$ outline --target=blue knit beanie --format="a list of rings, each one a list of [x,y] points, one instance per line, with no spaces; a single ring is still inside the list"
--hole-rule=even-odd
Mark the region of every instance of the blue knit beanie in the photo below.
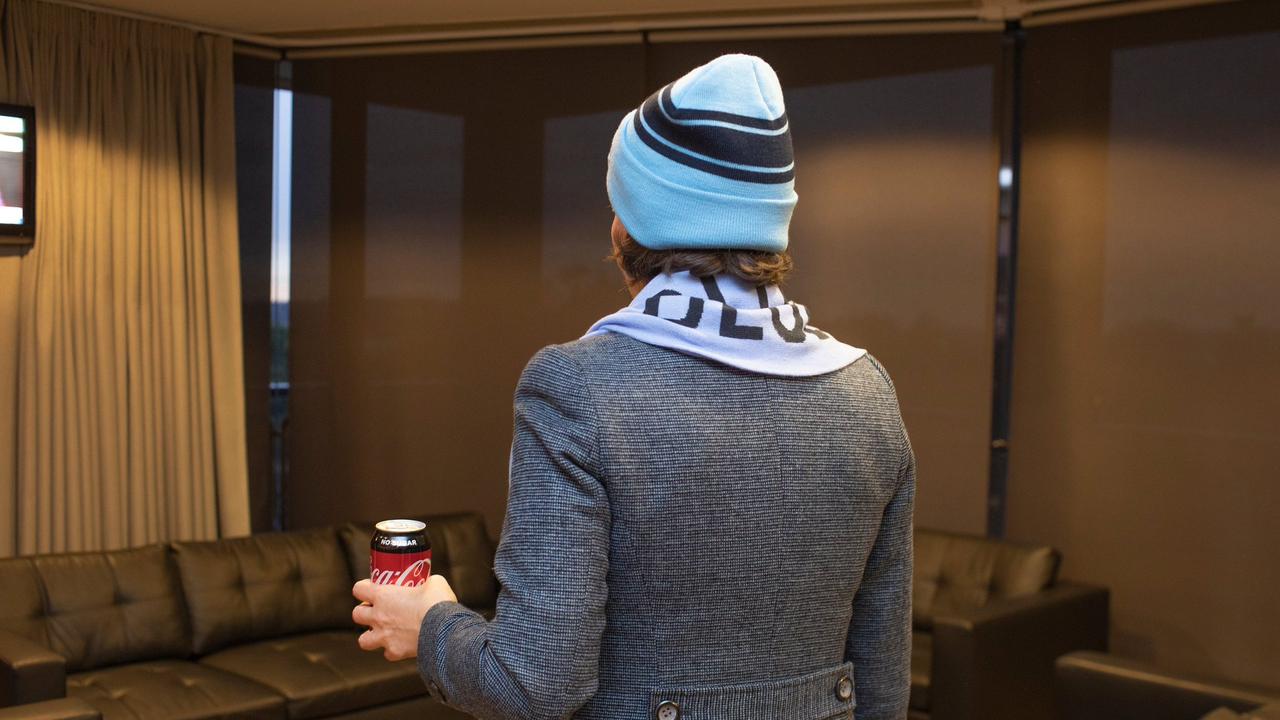
[[[741,54],[720,56],[661,89],[625,117],[613,137],[606,184],[613,209],[634,240],[649,249],[720,249],[782,251],[788,247],[788,227],[796,201],[792,143],[780,85],[774,70],[760,58]]]

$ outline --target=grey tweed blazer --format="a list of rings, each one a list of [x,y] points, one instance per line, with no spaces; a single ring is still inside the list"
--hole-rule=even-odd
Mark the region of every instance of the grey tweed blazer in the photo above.
[[[905,718],[909,691],[910,618],[914,460],[890,378],[870,355],[834,373],[802,379],[755,375],[611,333],[543,349],[529,362],[517,387],[508,508],[495,566],[502,590],[492,622],[456,603],[441,603],[428,611],[420,631],[418,666],[433,696],[478,718],[714,720],[724,718],[799,720]]]

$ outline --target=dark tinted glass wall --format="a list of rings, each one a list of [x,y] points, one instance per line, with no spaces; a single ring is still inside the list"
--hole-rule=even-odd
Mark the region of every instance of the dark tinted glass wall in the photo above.
[[[1280,233],[1280,4],[1265,0],[1029,30],[1027,39],[1023,201],[1012,418],[1009,533],[1014,538],[1053,543],[1064,551],[1064,573],[1108,585],[1113,591],[1113,649],[1184,670],[1275,684],[1280,678],[1280,624],[1276,620],[1276,598],[1280,596],[1280,392]]]
[[[293,526],[412,513],[481,510],[496,534],[505,504],[514,387],[522,367],[539,347],[579,337],[596,318],[625,303],[621,280],[605,261],[611,215],[604,187],[605,153],[617,121],[644,94],[640,45],[416,55],[309,61],[294,63],[294,184],[291,340],[292,384],[288,510]]]
[[[984,533],[990,421],[998,153],[994,107],[1000,50],[998,33],[965,35],[819,38],[725,43],[654,44],[650,52],[650,86],[660,85],[727,51],[761,55],[774,66],[782,81],[795,144],[798,203],[791,228],[791,244],[796,266],[788,294],[811,309],[814,324],[877,356],[893,376],[920,468],[916,515],[921,526],[973,533]]]
[[[921,524],[980,533],[984,527],[997,162],[993,108],[999,37],[988,35],[877,38],[854,37],[770,42],[631,45],[295,61],[295,98],[289,517],[298,526],[411,512],[481,509],[497,532],[505,501],[512,393],[521,368],[538,347],[579,337],[593,320],[628,302],[616,269],[605,262],[611,216],[604,187],[606,153],[617,122],[649,92],[724,51],[759,53],[776,67],[786,90],[797,153],[799,205],[794,224],[795,298],[810,305],[817,324],[878,355],[895,375],[922,470],[919,510]]]

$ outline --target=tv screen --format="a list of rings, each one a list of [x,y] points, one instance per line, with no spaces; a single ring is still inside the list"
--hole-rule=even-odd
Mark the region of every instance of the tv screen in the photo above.
[[[34,184],[35,165],[34,110],[29,107],[0,104],[0,242],[31,242],[34,234]]]

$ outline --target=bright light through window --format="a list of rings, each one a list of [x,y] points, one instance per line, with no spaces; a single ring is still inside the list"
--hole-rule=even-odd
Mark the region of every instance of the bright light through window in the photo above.
[[[272,167],[272,228],[271,301],[274,307],[279,307],[288,302],[290,297],[291,219],[291,169],[292,147],[292,119],[293,99],[291,90],[277,88],[274,93],[274,151]]]

